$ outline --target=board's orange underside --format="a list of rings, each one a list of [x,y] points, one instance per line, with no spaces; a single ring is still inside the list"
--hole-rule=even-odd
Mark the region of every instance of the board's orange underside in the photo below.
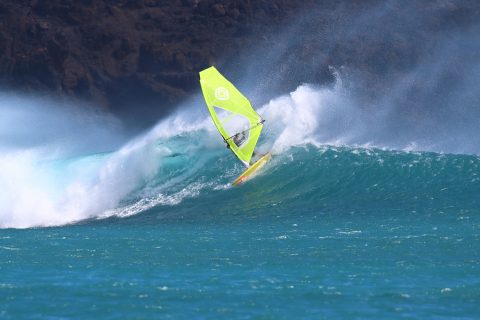
[[[269,161],[271,157],[271,153],[269,152],[263,156],[252,165],[239,176],[232,184],[236,186],[248,180],[248,179],[253,177],[258,171],[261,168]]]

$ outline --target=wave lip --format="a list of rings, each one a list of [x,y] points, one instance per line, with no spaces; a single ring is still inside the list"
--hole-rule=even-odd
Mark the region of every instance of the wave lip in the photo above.
[[[370,114],[354,106],[338,75],[337,84],[330,88],[318,88],[308,85],[302,85],[290,94],[275,99],[258,109],[267,122],[259,147],[260,152],[273,151],[273,159],[260,176],[243,188],[229,188],[229,184],[243,169],[224,147],[206,113],[200,119],[188,108],[165,119],[149,131],[135,138],[113,152],[72,155],[61,150],[64,142],[29,148],[8,149],[0,155],[0,187],[0,228],[21,228],[70,224],[87,219],[132,216],[142,212],[168,208],[173,211],[182,209],[185,203],[194,211],[218,212],[216,208],[241,212],[277,210],[302,206],[313,211],[335,206],[349,210],[371,207],[400,208],[413,211],[418,204],[437,210],[458,207],[454,200],[463,202],[469,212],[478,204],[473,195],[479,190],[478,157],[474,156],[433,153],[440,144],[434,141],[419,141],[382,135],[387,128],[381,125],[387,114]],[[214,202],[218,206],[212,209],[207,202]]]

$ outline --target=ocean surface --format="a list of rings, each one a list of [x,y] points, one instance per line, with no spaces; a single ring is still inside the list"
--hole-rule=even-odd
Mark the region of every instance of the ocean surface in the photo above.
[[[390,139],[383,144],[349,140],[352,134],[331,136],[317,120],[323,111],[316,106],[303,103],[305,94],[330,95],[305,88],[259,109],[267,120],[259,151],[273,149],[273,157],[258,176],[238,188],[229,185],[243,170],[242,166],[223,145],[203,107],[198,108],[202,121],[193,121],[184,113],[165,119],[154,128],[112,151],[102,152],[68,152],[63,140],[56,140],[45,146],[4,147],[0,160],[0,206],[0,319],[77,319],[100,318],[137,319],[480,319],[480,157],[475,154],[448,153],[448,146],[432,142],[429,147]],[[85,133],[73,125],[69,130],[81,132],[68,140],[85,142]],[[94,145],[95,136],[86,143]],[[42,134],[32,129],[31,135]]]

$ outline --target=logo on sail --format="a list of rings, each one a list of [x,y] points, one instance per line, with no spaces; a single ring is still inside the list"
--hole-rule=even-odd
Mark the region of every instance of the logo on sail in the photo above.
[[[227,89],[223,87],[217,87],[215,90],[215,98],[222,101],[224,100],[228,100],[230,97],[229,93]]]

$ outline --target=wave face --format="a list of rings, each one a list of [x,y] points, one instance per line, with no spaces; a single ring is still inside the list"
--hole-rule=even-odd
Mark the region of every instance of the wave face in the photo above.
[[[223,145],[203,106],[193,105],[162,121],[152,130],[131,140],[112,152],[100,153],[93,147],[86,153],[85,145],[97,146],[101,143],[115,147],[119,140],[117,126],[98,126],[108,120],[105,116],[88,114],[59,116],[58,112],[50,112],[42,123],[32,110],[26,115],[40,123],[27,129],[4,128],[2,144],[0,183],[3,191],[0,195],[0,228],[21,228],[61,225],[113,217],[152,217],[171,219],[198,215],[218,219],[249,214],[271,216],[280,212],[320,213],[324,212],[359,213],[378,210],[405,213],[421,211],[466,213],[478,210],[480,186],[480,160],[477,155],[438,153],[461,150],[461,145],[426,135],[417,140],[401,132],[410,128],[397,128],[398,136],[392,135],[389,129],[382,126],[386,114],[367,114],[352,107],[340,81],[333,88],[319,88],[303,85],[290,94],[271,101],[258,110],[268,122],[259,146],[259,152],[273,151],[273,159],[258,177],[237,189],[229,185],[244,168]],[[46,126],[60,122],[71,133],[63,139],[52,138],[48,144],[16,145],[11,140],[21,139],[25,134],[35,136],[41,134]],[[17,122],[26,116],[15,114]],[[465,151],[469,153],[471,144],[467,143]],[[102,129],[92,133],[93,127]]]
[[[6,301],[0,312],[6,319],[28,318],[33,314],[55,317],[87,318],[91,317],[158,318],[159,314],[176,319],[194,319],[201,315],[211,319],[240,318],[250,314],[278,319],[346,318],[429,318],[432,314],[450,317],[478,318],[479,225],[480,157],[471,150],[472,140],[454,145],[433,133],[415,136],[408,125],[392,127],[379,125],[391,119],[385,113],[369,113],[356,108],[339,82],[333,88],[318,88],[305,85],[258,108],[267,121],[258,152],[273,151],[273,157],[257,177],[237,188],[230,185],[244,168],[224,146],[201,101],[160,122],[155,128],[124,143],[115,121],[104,115],[90,112],[68,113],[33,100],[30,111],[20,115],[14,111],[0,128],[0,228],[29,228],[25,230],[3,229],[0,234],[0,267],[3,273],[0,290]],[[64,132],[61,136],[49,133],[48,128]],[[36,136],[42,144],[23,138]],[[31,228],[62,225],[58,228]],[[29,123],[20,128],[14,123]]]

